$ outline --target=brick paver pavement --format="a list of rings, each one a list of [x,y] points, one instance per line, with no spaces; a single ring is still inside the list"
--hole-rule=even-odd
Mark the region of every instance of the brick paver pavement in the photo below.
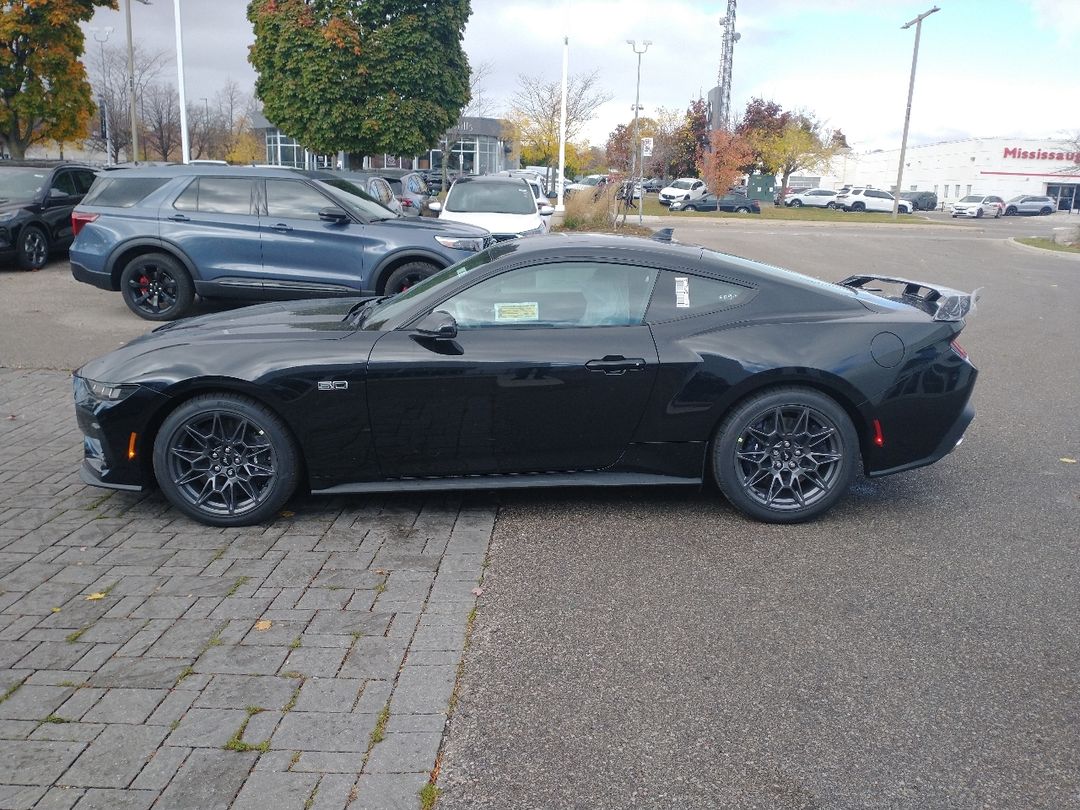
[[[84,486],[76,476],[82,453],[66,372],[0,370],[0,808],[300,809],[416,808],[437,756],[496,512],[492,503],[451,497],[305,498],[272,524],[231,531],[203,527],[176,513],[160,496],[110,492]]]

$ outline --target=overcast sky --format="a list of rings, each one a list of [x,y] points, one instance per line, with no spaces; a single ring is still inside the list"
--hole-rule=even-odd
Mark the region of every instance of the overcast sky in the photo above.
[[[727,0],[475,0],[464,43],[472,63],[490,62],[493,68],[483,90],[497,112],[509,106],[520,73],[560,77],[563,30],[570,35],[570,72],[599,69],[602,85],[613,97],[585,132],[591,142],[602,145],[613,126],[632,117],[636,59],[625,39],[653,40],[642,62],[641,102],[647,116],[658,107],[682,109],[717,83],[720,52],[720,25]],[[912,119],[913,144],[972,136],[1056,137],[1080,131],[1080,95],[1073,72],[1080,24],[1080,0],[937,0],[942,10],[924,22]],[[739,5],[736,29],[742,36],[735,50],[732,109],[738,115],[753,95],[775,100],[785,108],[805,108],[844,132],[856,151],[899,147],[914,33],[899,26],[934,4],[929,0],[743,0]],[[253,36],[244,0],[181,0],[188,100],[211,96],[230,76],[249,90],[256,77],[246,58]],[[150,6],[132,3],[135,40],[149,49],[174,50],[173,3],[169,0],[153,0]],[[114,28],[108,44],[124,43],[123,14],[99,9],[90,26]],[[438,70],[438,54],[418,54]],[[88,49],[98,47],[88,35]]]

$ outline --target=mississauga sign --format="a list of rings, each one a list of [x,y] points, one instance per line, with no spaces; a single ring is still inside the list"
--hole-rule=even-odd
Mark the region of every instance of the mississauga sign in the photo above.
[[[1003,158],[1007,158],[1031,160],[1043,160],[1066,161],[1076,163],[1080,163],[1080,152],[1074,151],[1049,151],[1040,149],[1036,150],[1025,150],[1018,147],[1005,147],[1003,150]]]

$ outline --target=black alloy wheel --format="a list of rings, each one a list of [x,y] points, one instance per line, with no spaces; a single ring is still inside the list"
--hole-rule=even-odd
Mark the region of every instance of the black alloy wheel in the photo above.
[[[1005,216],[1011,216],[1016,215],[1017,211],[1016,206],[1008,206],[1005,211]]]
[[[793,523],[810,519],[824,513],[847,491],[858,463],[859,449],[856,433],[846,412],[832,399],[816,391],[799,388],[770,389],[745,401],[731,412],[719,428],[713,447],[713,472],[722,492],[735,507],[753,518],[773,523]]]
[[[158,321],[172,320],[184,316],[191,308],[195,294],[194,285],[190,276],[178,261],[168,255],[152,253],[140,256],[128,263],[121,275],[120,284],[122,295],[126,304],[135,314],[147,320]]]
[[[18,239],[17,264],[22,270],[33,271],[40,270],[47,263],[49,251],[48,238],[40,228],[29,224],[21,232]]]
[[[865,210],[865,204],[861,202],[857,202],[851,205],[851,210],[857,212],[861,212]]]
[[[1049,215],[1053,213],[1053,209],[1052,209],[1048,207],[1045,207],[1040,210],[1040,215]]]
[[[216,394],[196,397],[183,404],[165,419],[155,443],[153,457],[155,476],[164,495],[180,511],[198,521],[215,526],[237,526],[258,523],[273,517],[295,491],[299,476],[299,455],[288,429],[276,415],[259,403],[241,396]]]
[[[438,267],[430,263],[422,261],[414,261],[405,264],[394,270],[386,280],[384,294],[391,295],[402,292],[439,271]]]

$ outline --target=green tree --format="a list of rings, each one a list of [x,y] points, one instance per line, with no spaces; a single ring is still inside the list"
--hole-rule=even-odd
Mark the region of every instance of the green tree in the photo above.
[[[429,150],[456,121],[469,98],[469,63],[462,47],[463,31],[471,12],[470,0],[260,0],[250,0],[247,13],[257,37],[248,57],[257,71],[256,94],[262,101],[264,115],[283,131],[310,148],[325,153],[337,152],[411,154]]]
[[[43,141],[66,142],[84,137],[94,108],[85,68],[79,60],[84,51],[84,36],[79,24],[90,20],[96,7],[116,8],[115,0],[8,0],[0,4],[0,142],[15,159],[23,158],[28,147]]]
[[[672,136],[664,175],[677,177],[697,176],[697,165],[700,153],[709,146],[708,112],[707,103],[702,99],[697,99],[689,105],[680,124]]]

